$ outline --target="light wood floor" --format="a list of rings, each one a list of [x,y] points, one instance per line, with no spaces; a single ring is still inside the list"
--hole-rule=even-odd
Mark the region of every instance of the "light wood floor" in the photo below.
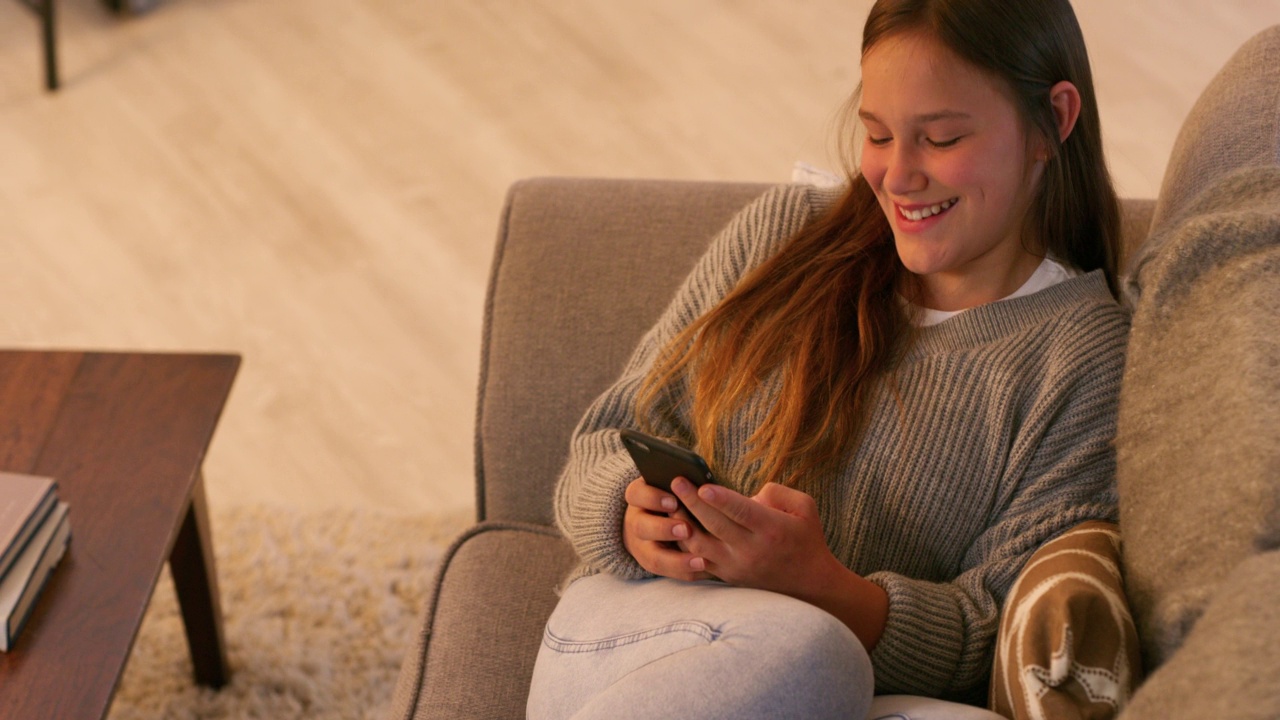
[[[507,185],[529,175],[591,175],[786,181],[796,160],[833,167],[829,138],[833,111],[857,80],[857,41],[870,0],[431,0],[166,0],[148,16],[124,20],[106,15],[98,0],[59,0],[65,89],[52,96],[41,91],[37,25],[17,2],[0,0],[0,346],[237,351],[246,360],[205,469],[212,504],[267,502],[306,508],[351,504],[404,512],[457,511],[472,504],[472,421],[482,297],[496,220]],[[1248,36],[1280,20],[1278,0],[1076,0],[1093,59],[1112,170],[1126,195],[1154,196],[1181,120],[1216,69]]]

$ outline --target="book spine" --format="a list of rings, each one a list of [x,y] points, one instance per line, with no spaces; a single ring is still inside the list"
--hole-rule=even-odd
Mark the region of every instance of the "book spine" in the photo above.
[[[3,631],[0,635],[0,651],[7,652],[11,649],[19,634],[29,618],[38,598],[42,593],[52,573],[66,552],[70,539],[70,527],[66,503],[59,502],[55,511],[48,521],[57,523],[51,539],[47,542],[17,604],[3,625]]]

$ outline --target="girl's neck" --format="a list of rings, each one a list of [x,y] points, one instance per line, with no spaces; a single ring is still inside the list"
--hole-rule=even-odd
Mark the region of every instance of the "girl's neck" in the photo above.
[[[1009,262],[996,266],[963,273],[937,273],[914,277],[914,295],[905,295],[914,303],[928,309],[947,311],[958,311],[998,301],[1013,293],[1027,281],[1039,266],[1044,257],[1021,251]]]

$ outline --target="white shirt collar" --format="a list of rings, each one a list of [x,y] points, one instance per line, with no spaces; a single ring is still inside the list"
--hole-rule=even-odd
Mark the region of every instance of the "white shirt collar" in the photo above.
[[[1030,295],[1050,287],[1071,278],[1079,276],[1080,272],[1046,256],[1024,284],[1011,294],[997,302]],[[945,311],[921,308],[915,322],[917,327],[927,327],[941,323],[967,310]]]

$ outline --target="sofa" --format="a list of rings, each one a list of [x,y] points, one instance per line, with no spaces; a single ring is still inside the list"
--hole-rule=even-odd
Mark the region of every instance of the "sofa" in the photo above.
[[[992,708],[1005,717],[1240,718],[1280,718],[1280,436],[1277,328],[1280,292],[1280,27],[1273,26],[1244,45],[1213,80],[1184,124],[1158,198],[1124,200],[1125,293],[1134,321],[1116,442],[1121,509],[1119,530],[1105,522],[1077,533],[1084,544],[1038,553],[1025,571],[1085,579],[1059,599],[1043,600],[1044,577],[1029,575],[1011,591],[1000,646],[993,661]],[[555,590],[577,560],[553,525],[551,497],[575,425],[589,403],[609,385],[717,230],[768,186],[736,183],[541,177],[513,184],[502,212],[485,309],[475,440],[476,524],[455,541],[442,560],[419,633],[403,667],[388,716],[396,720],[521,717],[544,622],[557,601]],[[1101,670],[1118,698],[1099,705],[1094,685],[1071,672],[1091,649],[1106,645],[1116,665]],[[1097,569],[1056,568],[1051,563],[1084,556],[1088,545]],[[1043,665],[1022,663],[1019,642],[1040,643]],[[1009,611],[1031,595],[1054,607]]]

